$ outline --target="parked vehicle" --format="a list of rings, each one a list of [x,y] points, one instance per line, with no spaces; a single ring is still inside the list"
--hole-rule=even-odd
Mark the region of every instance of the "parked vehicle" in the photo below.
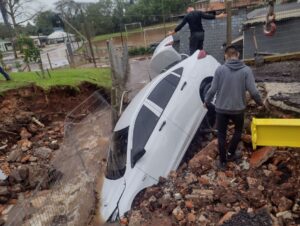
[[[158,76],[141,90],[128,106],[120,118],[114,129],[114,138],[119,141],[114,147],[118,147],[118,151],[110,151],[109,155],[106,175],[102,189],[101,198],[101,216],[106,221],[113,221],[122,216],[131,209],[132,203],[137,194],[146,188],[158,183],[159,177],[167,177],[170,171],[177,169],[189,145],[206,114],[207,110],[203,105],[204,95],[208,90],[216,69],[220,64],[211,56],[206,56],[198,51],[191,56],[180,62]]]

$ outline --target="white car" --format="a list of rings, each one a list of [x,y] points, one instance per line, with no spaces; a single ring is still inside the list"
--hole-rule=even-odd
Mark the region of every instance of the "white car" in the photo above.
[[[183,57],[187,56],[184,54],[179,54],[172,46],[174,42],[173,36],[168,36],[163,40],[162,40],[155,50],[151,59],[150,66],[150,67],[155,73],[159,74],[165,69],[181,61]]]
[[[118,138],[118,152],[110,152],[108,159],[107,170],[102,189],[101,197],[101,215],[104,221],[113,221],[123,216],[129,210],[136,195],[144,189],[158,183],[160,177],[167,177],[171,170],[177,169],[189,145],[207,112],[207,109],[203,107],[203,98],[209,87],[215,72],[219,64],[211,55],[204,56],[197,50],[193,55],[177,64],[158,76],[141,90],[128,106],[122,115],[114,129],[114,137]]]

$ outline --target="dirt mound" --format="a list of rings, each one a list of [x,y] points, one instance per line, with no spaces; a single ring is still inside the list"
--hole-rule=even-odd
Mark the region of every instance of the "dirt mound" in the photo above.
[[[61,146],[64,135],[64,121],[67,113],[68,113],[87,98],[95,91],[100,88],[90,84],[83,84],[77,89],[70,87],[57,87],[46,92],[38,87],[32,86],[6,92],[0,99],[0,168],[5,174],[0,182],[0,211],[2,220],[7,220],[8,214],[14,205],[18,202],[27,199],[39,183],[41,185],[40,190],[47,190],[60,176],[58,171],[50,166],[50,162],[55,155],[57,151]],[[106,91],[103,89],[103,96],[108,96]]]
[[[219,171],[216,165],[218,160],[217,141],[214,140],[196,154],[188,163],[184,163],[177,172],[172,172],[167,179],[161,178],[159,185],[148,188],[136,199],[133,210],[128,215],[129,225],[150,225],[154,219],[160,225],[245,225],[267,226],[276,225],[300,225],[300,212],[299,203],[300,197],[299,186],[300,169],[299,165],[300,159],[299,150],[291,149],[275,149],[266,147],[254,152],[249,147],[250,135],[244,135],[239,147],[243,157],[237,163],[233,162],[229,163],[227,171]]]

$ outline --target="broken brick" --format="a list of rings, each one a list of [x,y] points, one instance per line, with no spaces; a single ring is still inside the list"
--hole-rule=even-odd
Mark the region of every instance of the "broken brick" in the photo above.
[[[270,158],[274,155],[275,149],[272,147],[264,147],[258,150],[253,153],[250,159],[250,165],[255,168],[259,167],[264,163]]]

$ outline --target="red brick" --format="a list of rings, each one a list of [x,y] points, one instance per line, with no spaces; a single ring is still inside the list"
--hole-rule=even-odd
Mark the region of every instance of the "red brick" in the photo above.
[[[251,157],[250,162],[251,167],[255,167],[256,168],[260,166],[270,158],[274,155],[275,149],[272,147],[264,147],[254,152]]]

